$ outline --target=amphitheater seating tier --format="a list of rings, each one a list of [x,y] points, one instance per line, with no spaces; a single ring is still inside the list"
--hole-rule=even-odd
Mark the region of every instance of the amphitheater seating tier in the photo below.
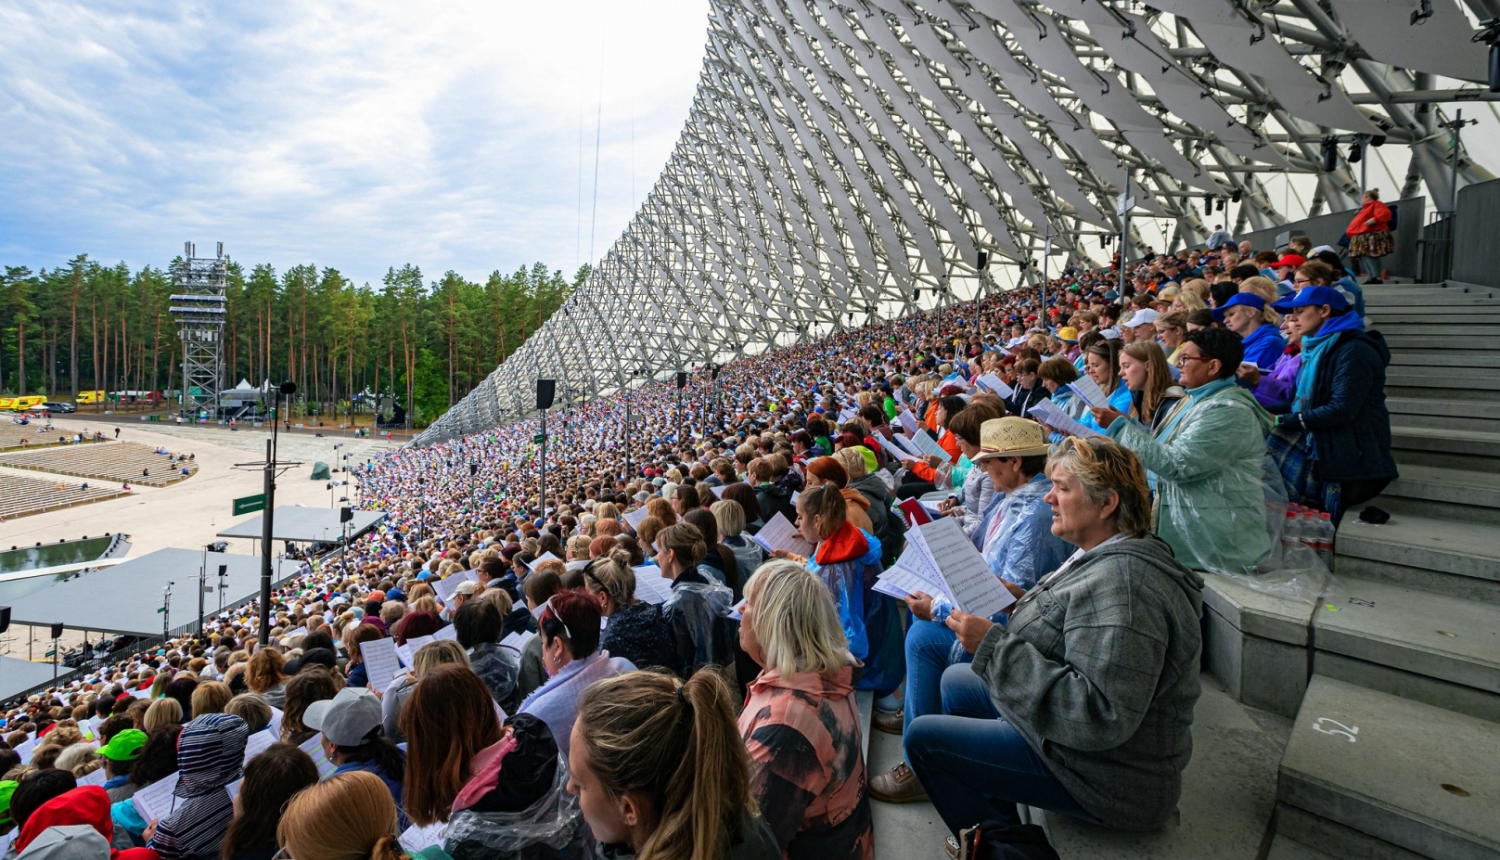
[[[69,483],[60,488],[58,482],[0,473],[0,519],[11,519],[56,509],[95,502],[127,494],[124,490],[112,485],[91,486],[86,491],[77,485]]]
[[[0,465],[16,468],[155,487],[163,487],[183,480],[197,471],[197,463],[178,463],[144,445],[121,442],[110,442],[102,444],[69,446],[0,455]],[[182,467],[188,468],[188,476],[181,473]],[[143,470],[148,470],[150,474],[143,477]]]

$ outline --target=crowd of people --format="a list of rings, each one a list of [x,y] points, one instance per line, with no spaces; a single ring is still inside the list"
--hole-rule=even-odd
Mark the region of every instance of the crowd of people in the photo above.
[[[0,809],[19,857],[115,855],[125,860],[400,860],[404,858],[872,858],[872,803],[930,799],[953,835],[1021,833],[1016,804],[1035,805],[1122,830],[1152,830],[1170,819],[1181,792],[1199,686],[1203,573],[1256,577],[1278,545],[1270,495],[1340,519],[1396,476],[1382,384],[1389,351],[1363,320],[1361,288],[1335,251],[1294,243],[1283,253],[1221,243],[1217,250],[1146,256],[1126,271],[1071,269],[1052,282],[833,335],[559,411],[543,463],[533,420],[370,460],[355,469],[359,507],[386,513],[375,530],[275,588],[265,632],[254,601],[215,618],[205,634],[169,641],[22,701],[6,713]],[[1014,602],[992,615],[969,613],[956,595],[882,586],[948,518]],[[887,773],[866,771],[857,693],[875,697],[874,729],[902,736],[906,761]]]

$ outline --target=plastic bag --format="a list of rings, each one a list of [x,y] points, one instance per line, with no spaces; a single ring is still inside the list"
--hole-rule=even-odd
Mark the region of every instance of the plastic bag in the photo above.
[[[566,760],[560,756],[552,786],[544,796],[522,812],[478,812],[468,809],[455,813],[448,824],[443,841],[444,851],[456,860],[548,860],[592,856],[592,836],[584,821],[575,797],[566,791],[568,772]]]
[[[1264,501],[1264,518],[1263,527],[1267,545],[1259,557],[1250,563],[1228,563],[1235,553],[1226,550],[1221,533],[1203,526],[1201,519],[1196,529],[1191,521],[1180,523],[1177,532],[1189,545],[1198,558],[1207,562],[1206,569],[1213,573],[1233,576],[1247,586],[1261,592],[1306,602],[1317,600],[1332,586],[1332,575],[1317,553],[1302,542],[1298,534],[1288,534],[1287,525],[1289,502],[1281,473],[1274,459],[1268,455],[1262,459],[1259,491]],[[1197,511],[1191,505],[1179,509],[1179,513],[1196,520]],[[1248,528],[1236,528],[1235,533],[1246,535]],[[1244,514],[1236,514],[1235,526],[1243,525],[1237,519]]]
[[[681,665],[682,677],[686,678],[702,666],[712,664],[723,666],[732,665],[733,647],[738,638],[738,624],[728,616],[734,601],[732,590],[715,580],[705,583],[681,583],[673,586],[671,595],[663,605],[662,611],[669,621]]]

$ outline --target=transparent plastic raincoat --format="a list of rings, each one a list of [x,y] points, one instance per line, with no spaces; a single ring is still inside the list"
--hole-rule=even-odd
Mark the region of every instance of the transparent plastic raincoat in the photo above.
[[[1155,433],[1129,418],[1118,418],[1108,429],[1108,434],[1140,457],[1145,468],[1158,475],[1155,518],[1157,534],[1169,544],[1180,561],[1191,569],[1241,574],[1256,568],[1272,548],[1267,526],[1266,498],[1262,480],[1266,436],[1274,421],[1249,392],[1237,387],[1233,379],[1221,379],[1188,391]]]
[[[705,583],[679,582],[672,585],[672,596],[663,604],[663,610],[673,634],[683,678],[689,677],[701,667],[711,664],[726,666],[734,664],[733,650],[738,638],[738,624],[729,615],[734,599],[732,590],[715,579]]]

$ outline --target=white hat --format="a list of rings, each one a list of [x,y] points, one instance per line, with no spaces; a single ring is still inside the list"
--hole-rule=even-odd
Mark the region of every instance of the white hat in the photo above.
[[[1130,318],[1126,325],[1131,328],[1134,328],[1155,323],[1159,316],[1158,312],[1154,309],[1146,308],[1135,312]]]
[[[315,702],[307,707],[302,722],[309,728],[320,731],[326,739],[338,746],[361,746],[369,740],[372,732],[384,724],[381,700],[366,689],[358,687],[345,687],[334,698]]]

